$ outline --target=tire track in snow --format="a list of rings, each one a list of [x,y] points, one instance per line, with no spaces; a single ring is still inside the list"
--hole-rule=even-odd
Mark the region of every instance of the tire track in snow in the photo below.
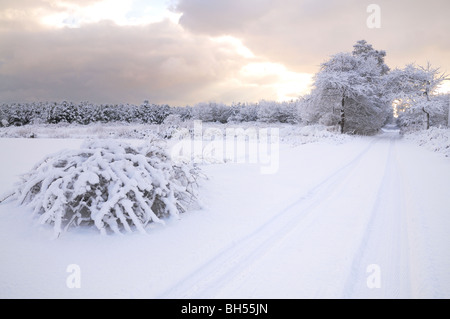
[[[381,222],[380,222],[383,217],[381,212],[382,204],[385,199],[385,190],[391,178],[392,170],[392,154],[394,141],[390,140],[388,155],[385,165],[383,178],[377,192],[376,200],[370,213],[370,217],[369,218],[358,247],[352,261],[351,268],[344,287],[343,294],[344,298],[352,298],[355,294],[359,296],[363,292],[369,289],[367,286],[367,280],[366,268],[371,264],[379,266],[380,262],[379,258],[372,259],[372,256],[368,257],[366,254],[374,252],[372,250],[377,249],[377,247],[373,247],[374,233]]]
[[[290,234],[313,209],[321,204],[323,200],[333,193],[338,186],[346,183],[346,177],[351,175],[356,168],[358,164],[379,140],[374,138],[364,150],[351,160],[310,189],[307,193],[278,212],[275,216],[264,223],[251,233],[230,245],[196,270],[159,296],[159,298],[173,298],[177,299],[186,298],[210,298],[217,294],[223,285],[243,272],[252,264],[267,253],[273,247]]]
[[[411,258],[414,254],[415,247],[412,246],[411,236],[416,231],[411,229],[410,216],[418,207],[409,193],[397,154],[398,138],[390,141],[389,155],[386,164],[385,174],[378,191],[377,198],[358,249],[353,260],[351,270],[342,294],[346,298],[360,297],[365,298],[406,298],[417,297],[417,289],[415,289],[417,277],[413,275],[412,267],[416,264],[411,262]],[[381,286],[376,289],[369,289],[367,285],[367,278],[369,274],[365,273],[366,267],[373,264],[379,265],[381,273]]]

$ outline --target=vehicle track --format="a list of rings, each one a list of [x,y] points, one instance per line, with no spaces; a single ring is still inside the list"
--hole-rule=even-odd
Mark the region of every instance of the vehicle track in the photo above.
[[[249,234],[228,246],[215,256],[164,293],[158,297],[163,298],[173,298],[177,299],[184,298],[210,298],[216,296],[222,286],[243,272],[260,258],[269,253],[271,249],[286,238],[293,230],[298,231],[298,227],[308,227],[308,225],[302,225],[302,220],[307,216],[328,197],[346,183],[348,177],[357,169],[358,165],[380,140],[375,138],[368,143],[366,148],[351,160],[314,186],[306,193],[280,211],[273,217]],[[314,220],[321,217],[317,216],[312,219]]]
[[[344,289],[343,296],[347,298],[357,297],[376,298],[410,298],[411,287],[409,263],[409,243],[406,211],[404,207],[405,203],[404,187],[398,172],[399,164],[395,157],[397,138],[391,138],[384,176],[378,190],[377,196],[359,246],[352,262],[351,271],[347,279]],[[367,282],[368,274],[366,270],[369,265],[375,265],[380,270],[381,280],[380,287],[368,287]]]

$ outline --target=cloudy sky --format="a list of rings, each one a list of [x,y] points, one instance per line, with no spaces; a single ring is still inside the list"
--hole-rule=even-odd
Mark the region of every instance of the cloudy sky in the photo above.
[[[0,102],[53,101],[65,100],[104,103],[140,103],[145,100],[179,106],[205,101],[226,102],[293,99],[308,92],[311,76],[318,70],[318,66],[334,53],[351,50],[356,40],[365,39],[377,49],[387,50],[387,63],[392,69],[413,62],[423,65],[428,61],[450,73],[449,0],[369,0],[182,0],[0,0]],[[376,4],[381,11],[379,28],[370,28],[366,21],[373,21],[375,11],[367,10],[370,4]],[[450,90],[449,84],[442,90]]]

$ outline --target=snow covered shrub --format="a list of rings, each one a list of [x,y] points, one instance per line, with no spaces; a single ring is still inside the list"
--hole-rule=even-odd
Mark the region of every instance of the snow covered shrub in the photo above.
[[[172,138],[175,133],[179,130],[182,123],[183,122],[180,115],[176,114],[170,114],[164,121],[160,126],[159,136],[164,139],[168,139]]]
[[[124,230],[130,232],[136,230],[145,234],[145,226],[152,222],[163,223],[163,219],[169,216],[176,216],[187,210],[187,206],[195,201],[195,193],[197,184],[198,170],[192,166],[173,164],[164,150],[150,141],[142,147],[134,147],[130,145],[109,140],[88,141],[78,150],[65,150],[47,157],[36,165],[30,172],[24,175],[21,182],[12,197],[22,204],[29,205],[39,217],[39,222],[52,224],[56,236],[70,227],[85,225],[94,225],[103,234],[111,232],[120,233]]]

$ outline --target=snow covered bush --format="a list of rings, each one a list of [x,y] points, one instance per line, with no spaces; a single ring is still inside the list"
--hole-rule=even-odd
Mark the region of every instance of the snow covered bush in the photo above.
[[[171,139],[176,132],[180,130],[180,127],[183,122],[180,115],[176,114],[170,114],[164,121],[160,126],[159,135],[161,138],[166,139]]]
[[[35,166],[29,173],[25,174],[12,197],[21,204],[28,205],[39,217],[39,222],[52,224],[56,236],[70,227],[85,225],[94,225],[102,234],[138,231],[144,233],[146,225],[153,222],[162,223],[164,218],[177,215],[187,210],[189,205],[195,202],[195,194],[199,172],[192,166],[181,164],[174,165],[164,150],[160,147],[150,142],[141,147],[134,147],[130,145],[109,140],[88,141],[78,150],[65,150],[49,156]]]

